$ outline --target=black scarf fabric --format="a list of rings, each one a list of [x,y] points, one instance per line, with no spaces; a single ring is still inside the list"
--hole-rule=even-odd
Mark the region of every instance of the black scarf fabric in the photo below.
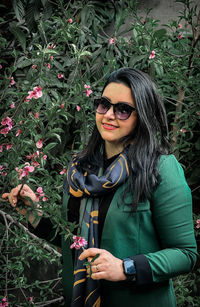
[[[118,187],[128,179],[129,172],[126,153],[124,150],[103,173],[100,168],[98,175],[81,171],[80,167],[77,168],[78,163],[75,155],[68,168],[65,188],[66,192],[76,197],[80,197],[81,199],[79,224],[80,228],[80,236],[84,237],[88,243],[86,248],[99,247],[98,238],[98,223],[99,201],[99,197]],[[87,276],[86,267],[83,265],[85,261],[80,261],[78,258],[83,250],[76,250],[75,256],[74,283],[71,306],[76,307],[82,307],[84,306],[89,307],[94,306],[99,307],[101,302],[99,287],[99,282]]]

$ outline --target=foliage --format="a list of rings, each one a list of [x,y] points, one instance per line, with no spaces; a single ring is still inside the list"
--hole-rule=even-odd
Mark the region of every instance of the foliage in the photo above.
[[[41,186],[45,194],[39,198],[44,214],[50,216],[56,232],[69,236],[76,225],[69,225],[61,218],[61,204],[63,177],[72,154],[82,148],[87,141],[92,129],[94,117],[92,103],[92,97],[100,95],[103,83],[110,72],[124,66],[134,67],[149,73],[156,82],[165,104],[168,115],[171,140],[176,156],[184,168],[187,179],[192,191],[195,205],[200,200],[200,192],[198,179],[200,174],[199,152],[200,148],[199,132],[200,110],[200,95],[198,89],[198,82],[200,75],[198,64],[200,55],[199,45],[200,17],[196,6],[187,0],[179,1],[184,8],[177,19],[161,26],[158,20],[149,17],[149,9],[144,17],[139,17],[135,1],[118,1],[117,8],[113,1],[76,1],[21,0],[12,2],[12,7],[0,6],[5,15],[0,18],[1,28],[0,44],[1,48],[0,72],[1,128],[0,153],[1,157],[0,176],[1,192],[6,192],[19,183],[28,183],[34,191]],[[60,258],[56,252],[51,249],[47,251],[36,239],[31,237],[18,223],[27,224],[9,207],[7,202],[1,200],[0,204],[1,216],[0,231],[2,239],[0,245],[2,256],[0,260],[1,271],[0,294],[8,297],[9,306],[27,306],[32,303],[27,298],[34,296],[35,306],[56,299],[62,303],[61,285],[54,287],[61,274],[56,272],[50,281],[27,279],[26,273],[30,263],[42,260],[50,264],[57,263],[60,269]],[[197,306],[199,302],[197,296],[199,292],[199,268],[194,273],[178,278],[175,282],[179,306]],[[19,179],[20,170],[25,169],[27,162],[34,167],[34,171]],[[15,297],[16,288],[20,288],[20,297]],[[133,20],[127,28],[124,23],[129,19]],[[109,27],[113,31],[111,36],[106,33]],[[199,241],[199,233],[196,229],[197,240]],[[186,293],[192,293],[186,300]],[[13,221],[9,220],[9,215],[13,216]]]

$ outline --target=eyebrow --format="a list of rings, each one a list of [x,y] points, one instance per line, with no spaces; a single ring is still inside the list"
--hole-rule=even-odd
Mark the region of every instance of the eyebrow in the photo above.
[[[119,101],[115,104],[119,103],[123,103],[128,105],[134,108],[135,108],[135,106],[130,104],[130,102],[120,101]],[[104,95],[104,96],[101,97],[108,99],[111,103],[112,102],[111,99]]]

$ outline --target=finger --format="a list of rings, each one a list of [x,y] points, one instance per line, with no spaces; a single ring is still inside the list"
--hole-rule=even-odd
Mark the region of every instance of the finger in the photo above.
[[[8,198],[8,197],[10,193],[4,193],[4,195],[3,193],[1,197],[4,199]]]
[[[11,193],[14,195],[12,196],[17,196],[18,195],[22,185],[21,184],[11,190]]]
[[[85,250],[80,254],[79,259],[80,260],[82,260],[89,257],[92,257],[97,256],[95,255],[99,253],[103,250],[96,248],[90,248]]]
[[[93,273],[91,276],[92,279],[95,280],[106,279],[106,273],[104,272],[96,272],[98,273]]]
[[[96,264],[92,266],[92,272],[96,273],[101,271],[101,269],[100,264]]]

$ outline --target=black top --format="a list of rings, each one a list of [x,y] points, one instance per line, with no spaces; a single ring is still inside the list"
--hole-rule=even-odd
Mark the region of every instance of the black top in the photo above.
[[[112,199],[114,195],[115,191],[116,190],[111,190],[110,192],[105,195],[100,197],[99,204],[99,213],[98,234],[99,244],[101,241],[101,239],[103,227],[106,215]],[[53,224],[52,224],[50,219],[48,218],[42,217],[38,225],[35,229],[29,224],[30,229],[35,235],[39,237],[47,240],[49,238],[49,234],[52,232],[53,228]],[[75,196],[70,196],[68,206],[68,221],[74,223],[79,224],[79,214],[80,202],[81,198],[73,197]],[[118,155],[116,155],[108,159],[104,159],[104,171],[108,168],[111,163],[116,159]],[[53,244],[57,246],[61,247],[61,237],[58,233],[57,236],[50,242]],[[77,227],[74,232],[75,235],[77,231]]]

